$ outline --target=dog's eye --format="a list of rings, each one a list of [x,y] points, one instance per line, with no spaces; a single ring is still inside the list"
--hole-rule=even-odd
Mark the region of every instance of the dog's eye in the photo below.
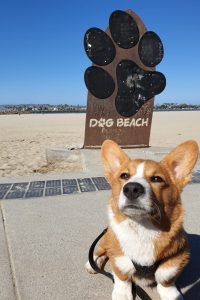
[[[163,182],[163,179],[159,176],[152,176],[150,179],[151,182],[158,183]]]
[[[128,180],[130,178],[130,174],[128,173],[122,173],[120,176],[121,179]]]

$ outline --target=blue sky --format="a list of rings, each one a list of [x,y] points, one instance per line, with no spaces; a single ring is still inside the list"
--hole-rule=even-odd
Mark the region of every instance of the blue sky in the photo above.
[[[84,51],[83,44],[83,37],[86,30],[93,26],[103,29],[107,27],[109,17],[113,10],[124,10],[130,8],[136,12],[143,20],[148,29],[154,31],[160,36],[165,48],[165,55],[163,61],[158,65],[157,70],[165,74],[167,81],[167,86],[164,92],[156,97],[156,103],[169,102],[183,102],[200,104],[200,15],[200,0],[185,1],[181,0],[169,0],[165,1],[155,0],[142,0],[138,1],[120,0],[78,0],[74,1],[70,0],[1,0],[0,5],[0,104],[21,103],[49,103],[86,104],[87,92],[83,79],[84,70],[91,64]]]

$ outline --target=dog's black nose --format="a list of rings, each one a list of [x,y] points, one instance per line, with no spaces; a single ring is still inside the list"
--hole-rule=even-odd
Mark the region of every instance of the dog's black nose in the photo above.
[[[126,197],[131,200],[136,199],[141,195],[145,193],[145,189],[144,188],[140,183],[134,182],[130,182],[126,184],[123,188],[123,192]]]

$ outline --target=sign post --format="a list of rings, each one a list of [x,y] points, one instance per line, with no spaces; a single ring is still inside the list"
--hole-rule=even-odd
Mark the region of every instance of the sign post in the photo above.
[[[154,96],[160,93],[164,90],[166,83],[165,76],[161,73],[155,71],[155,67],[162,60],[164,52],[162,42],[156,33],[147,30],[140,18],[130,10],[125,11],[114,11],[111,15],[109,21],[109,26],[105,32],[98,28],[91,28],[85,33],[84,42],[85,52],[93,63],[92,66],[86,69],[84,77],[88,92],[85,132],[84,148],[99,148],[105,139],[112,139],[123,147],[144,147],[149,146],[149,142],[154,100]]]

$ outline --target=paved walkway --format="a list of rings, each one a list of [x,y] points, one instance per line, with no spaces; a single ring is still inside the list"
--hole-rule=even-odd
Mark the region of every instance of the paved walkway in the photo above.
[[[110,190],[100,191],[96,191],[50,197],[43,197],[19,199],[7,199],[1,200],[0,234],[0,243],[1,247],[0,256],[0,300],[7,300],[74,300],[111,300],[112,282],[108,279],[101,275],[90,275],[83,269],[86,261],[90,244],[106,225],[107,220],[106,211],[107,200],[110,194]],[[200,269],[199,264],[200,242],[200,184],[194,183],[185,188],[182,196],[186,211],[185,226],[188,233],[191,246],[192,258],[190,263],[177,283],[185,295],[186,300],[200,299]],[[60,174],[56,176],[24,178],[3,179],[0,183],[9,183],[66,179],[76,178],[101,177],[103,174],[99,150],[84,150],[85,163],[87,167],[83,173]],[[169,149],[152,149],[147,152],[140,150],[128,150],[132,157],[146,157],[160,159]],[[155,291],[146,289],[151,300],[159,299]],[[198,180],[199,163],[196,168],[195,176],[197,182]],[[141,299],[148,299],[146,296]]]

